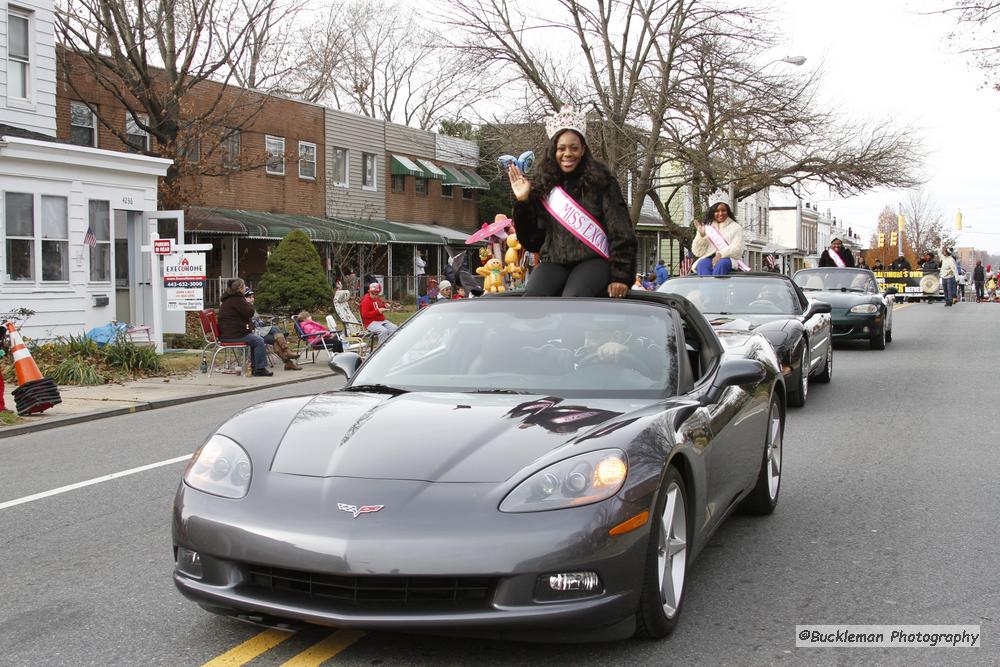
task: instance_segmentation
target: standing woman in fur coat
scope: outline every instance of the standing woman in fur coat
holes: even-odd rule
[[[546,131],[550,140],[535,176],[529,180],[515,164],[508,167],[508,175],[516,201],[512,215],[518,239],[529,252],[539,252],[541,261],[531,274],[525,289],[525,296],[598,296],[625,297],[635,274],[637,239],[620,187],[614,175],[607,166],[593,158],[585,138],[586,116],[567,106],[546,121]]]

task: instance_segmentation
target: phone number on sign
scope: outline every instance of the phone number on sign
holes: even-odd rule
[[[205,282],[201,281],[175,280],[165,280],[163,285],[167,288],[203,288]]]

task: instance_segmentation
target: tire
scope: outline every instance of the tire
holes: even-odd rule
[[[801,407],[805,405],[807,400],[809,379],[808,346],[808,341],[803,340],[803,348],[800,357],[800,364],[798,372],[794,377],[793,385],[793,389],[787,393],[788,401],[789,405],[796,407]]]
[[[783,451],[783,436],[784,418],[781,412],[781,407],[777,397],[772,397],[768,418],[763,456],[754,488],[741,504],[741,510],[746,513],[757,515],[767,515],[772,513],[777,505],[780,487]]]
[[[872,334],[870,340],[870,348],[874,350],[885,350],[887,340],[886,333],[885,324],[883,319],[883,324],[879,327],[878,331]]]
[[[885,338],[887,343],[891,343],[892,341],[892,330],[891,328],[886,331],[886,335]]]
[[[650,532],[648,552],[638,610],[636,616],[636,636],[657,639],[667,636],[674,630],[680,617],[684,598],[689,556],[689,530],[688,495],[684,481],[677,469],[670,465],[661,487],[662,491],[654,514],[655,520]]]
[[[816,376],[816,381],[823,383],[828,383],[832,380],[833,366],[833,350],[832,341],[829,341],[827,351],[823,368],[820,373]]]

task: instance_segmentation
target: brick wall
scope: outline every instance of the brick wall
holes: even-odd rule
[[[240,160],[246,170],[227,170],[221,166],[221,152],[207,155],[215,141],[207,135],[203,143],[201,167],[212,174],[189,178],[185,183],[190,205],[226,208],[240,208],[282,213],[323,216],[325,212],[325,139],[324,109],[320,106],[231,88],[224,94],[219,108],[229,110],[229,117],[219,121],[229,127],[240,125]],[[61,140],[70,138],[70,101],[85,101],[97,106],[99,114],[118,129],[124,131],[126,114],[125,107],[98,84],[74,54],[59,48],[57,62],[57,135]],[[285,138],[285,176],[268,175],[263,167],[266,135]],[[222,87],[215,82],[203,82],[186,101],[194,113],[208,108]],[[315,178],[309,179],[299,177],[298,153],[300,141],[316,144]],[[98,121],[97,148],[124,152],[128,148],[111,130]],[[157,154],[158,146],[151,140],[150,153]]]
[[[417,195],[416,190],[416,178],[412,176],[405,176],[405,191],[401,193],[392,192],[391,157],[387,157],[385,175],[387,185],[386,202],[387,219],[391,221],[436,224],[463,231],[470,232],[479,228],[480,224],[477,219],[478,190],[470,190],[473,194],[471,199],[462,199],[462,189],[454,185],[451,198],[442,197],[441,180],[428,179],[428,191],[426,195]]]

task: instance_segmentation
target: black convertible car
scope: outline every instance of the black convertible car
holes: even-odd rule
[[[210,611],[265,625],[300,621],[344,627],[430,631],[557,641],[572,637],[596,641],[640,635],[660,638],[672,631],[681,613],[689,565],[724,518],[737,508],[764,515],[776,508],[780,482],[786,392],[773,350],[763,337],[747,332],[716,334],[701,314],[680,296],[646,293],[625,299],[538,299],[513,295],[440,303],[419,312],[362,364],[352,352],[335,356],[330,364],[350,379],[344,390],[270,401],[243,410],[213,432],[187,465],[173,508],[174,582],[182,593]]]
[[[874,272],[866,269],[848,268],[821,268],[799,270],[792,278],[808,296],[829,303],[832,307],[833,341],[862,339],[868,341],[871,349],[882,350],[892,341],[893,309],[897,288],[887,287],[884,294],[880,292]]]
[[[802,406],[807,400],[810,377],[822,383],[832,380],[833,364],[830,307],[828,303],[809,299],[787,276],[771,273],[732,273],[723,277],[692,275],[668,280],[658,288],[658,292],[682,295],[699,307],[717,331],[735,330],[754,331],[765,336],[775,349],[786,383],[789,405]]]

